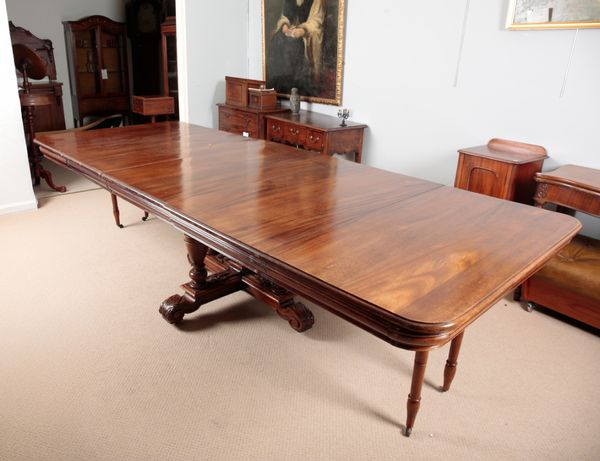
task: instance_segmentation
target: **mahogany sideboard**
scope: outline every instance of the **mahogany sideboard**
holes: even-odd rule
[[[521,300],[540,305],[596,328],[600,330],[600,240],[584,236],[577,236],[573,241],[537,273],[523,284],[520,295]],[[600,170],[572,165],[565,165],[552,172],[538,173],[535,178],[537,185],[535,200],[537,207],[543,207],[548,202],[600,218]]]
[[[507,140],[494,138],[489,141],[487,145],[459,149],[459,157],[455,181],[455,187],[525,204],[533,204],[533,195],[535,191],[534,175],[541,170],[544,160],[547,156],[546,149],[540,146]]]
[[[261,109],[249,107],[240,107],[222,103],[217,104],[219,112],[219,130],[241,135],[245,134],[249,137],[257,139],[266,139],[267,132],[266,128],[265,117],[270,114],[279,114],[289,112],[288,108],[279,107],[272,109]]]
[[[351,155],[356,163],[361,163],[364,130],[368,125],[351,122],[346,122],[346,126],[341,126],[340,118],[314,112],[301,110],[297,115],[292,113],[270,114],[265,117],[267,125],[267,140],[285,144],[311,151],[315,151],[330,156],[336,154]]]
[[[411,433],[419,408],[429,352],[451,342],[442,389],[448,390],[455,375],[459,352],[465,329],[566,245],[582,226],[572,217],[467,192],[426,181],[261,140],[256,140],[179,122],[165,122],[112,129],[40,135],[35,141],[44,155],[173,225],[186,234],[191,280],[183,285],[183,294],[176,294],[163,301],[159,311],[168,322],[177,323],[206,303],[241,289],[266,302],[297,331],[309,329],[315,319],[309,309],[292,298],[296,293],[395,346],[414,351],[414,366],[407,403],[406,436]],[[209,248],[222,255],[223,270],[209,275],[205,261]],[[123,306],[111,306],[115,316]]]

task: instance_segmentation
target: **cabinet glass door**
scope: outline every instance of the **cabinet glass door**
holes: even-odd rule
[[[125,92],[125,80],[123,60],[124,55],[122,39],[120,35],[111,34],[101,29],[100,35],[102,63],[103,67],[100,70],[100,78],[103,94],[121,94]]]
[[[167,69],[167,78],[168,96],[172,96],[177,97],[178,84],[177,75],[177,54],[176,37],[173,33],[165,36],[166,42],[166,47],[167,55],[166,59]]]
[[[86,30],[75,32],[76,63],[78,76],[79,91],[82,96],[93,96],[101,91],[98,79],[98,57],[96,45],[96,36],[94,28]]]

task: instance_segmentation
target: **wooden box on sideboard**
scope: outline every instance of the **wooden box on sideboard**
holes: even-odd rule
[[[248,88],[249,96],[249,102],[248,107],[257,109],[261,109],[265,110],[270,109],[275,109],[277,106],[277,94],[274,89],[264,89]]]

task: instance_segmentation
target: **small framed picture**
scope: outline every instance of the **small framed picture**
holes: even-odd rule
[[[509,0],[506,28],[512,30],[557,29],[600,28],[600,1],[594,0]]]

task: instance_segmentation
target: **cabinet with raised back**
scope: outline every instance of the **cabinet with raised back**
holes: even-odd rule
[[[546,149],[541,146],[514,141],[494,138],[485,145],[459,149],[459,156],[455,180],[455,187],[507,200],[528,204],[532,204],[535,187],[534,175],[542,169],[544,160],[547,156]]]
[[[77,21],[63,21],[66,42],[74,120],[76,126],[81,126],[86,116],[115,114],[120,113],[128,116],[130,109],[130,102],[127,61],[126,28],[124,23],[115,22],[103,16],[96,15],[87,17]]]

